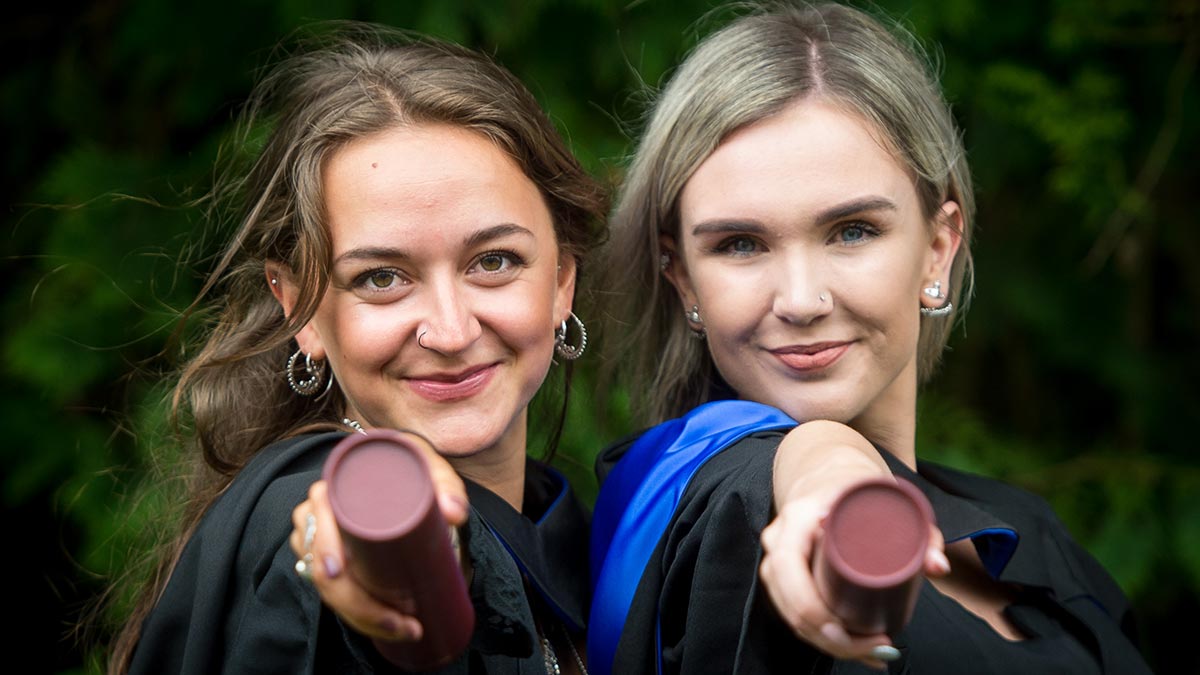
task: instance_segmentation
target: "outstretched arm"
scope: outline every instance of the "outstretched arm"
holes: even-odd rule
[[[312,554],[311,578],[323,602],[354,630],[369,637],[395,641],[415,641],[421,638],[424,629],[416,618],[380,601],[371,595],[350,575],[345,573],[345,558],[341,539],[328,497],[326,482],[318,481],[311,486],[307,499],[293,510],[292,517],[294,529],[288,542],[299,560],[308,553]],[[461,479],[445,459],[429,451],[425,457],[430,467],[439,507],[448,524],[455,529],[467,521],[468,509],[465,487]],[[315,533],[310,548],[306,548],[304,538],[310,515],[316,520]],[[468,558],[460,553],[466,575],[470,574]]]
[[[811,573],[813,551],[822,534],[823,521],[834,501],[847,488],[861,480],[891,475],[886,463],[871,443],[855,430],[843,424],[827,421],[813,421],[801,425],[790,431],[779,446],[774,465],[773,482],[776,518],[762,533],[764,553],[760,574],[768,593],[781,616],[801,639],[836,658],[858,660],[877,669],[885,666],[879,657],[887,657],[891,642],[887,635],[851,635],[820,596]],[[940,531],[934,526],[925,564],[926,575],[941,576],[949,571]]]

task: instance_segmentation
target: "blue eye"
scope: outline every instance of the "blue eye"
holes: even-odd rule
[[[758,241],[750,237],[742,236],[735,236],[727,239],[721,242],[715,249],[718,252],[729,254],[735,256],[749,256],[761,252],[762,249]]]
[[[861,226],[850,226],[842,230],[841,237],[842,241],[847,243],[859,241],[867,235]]]
[[[858,245],[865,243],[879,234],[879,230],[870,224],[860,221],[845,224],[838,229],[834,235],[834,242],[838,244],[851,246]]]

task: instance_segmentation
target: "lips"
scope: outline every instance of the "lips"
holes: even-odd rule
[[[796,345],[770,350],[779,360],[792,370],[803,372],[814,372],[828,367],[835,363],[851,346],[853,342],[823,342],[805,345]]]
[[[415,393],[428,400],[438,402],[445,402],[458,400],[472,396],[485,388],[497,370],[497,364],[493,363],[468,369],[454,373],[427,373],[406,378],[409,385]]]

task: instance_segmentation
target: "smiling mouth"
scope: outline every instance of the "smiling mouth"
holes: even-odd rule
[[[497,370],[496,363],[469,369],[456,374],[442,373],[434,373],[405,378],[409,385],[418,395],[430,401],[445,402],[458,400],[470,397],[485,388]]]
[[[814,372],[828,367],[835,363],[851,346],[853,342],[827,342],[808,345],[799,345],[770,350],[772,354],[788,367],[793,370],[803,372]]]

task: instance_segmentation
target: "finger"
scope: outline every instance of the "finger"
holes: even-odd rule
[[[419,621],[376,599],[358,584],[352,575],[343,575],[332,579],[321,574],[319,565],[312,581],[324,603],[345,623],[357,632],[369,637],[393,641],[417,641],[423,636],[423,628]]]
[[[927,550],[924,567],[926,575],[932,577],[943,577],[950,573],[951,568],[950,563],[944,551],[945,546],[943,534],[936,525],[931,525],[930,541]]]
[[[315,560],[319,561],[314,576],[314,581],[321,579],[337,579],[344,568],[344,559],[342,543],[339,530],[328,497],[326,481],[317,481],[310,488],[308,501],[312,508],[311,513],[316,519],[316,529],[312,544],[311,551]]]
[[[306,499],[295,507],[292,512],[291,517],[293,525],[293,529],[288,538],[289,546],[297,558],[303,557],[306,552],[304,545],[304,533],[307,526],[307,516],[314,512],[314,506],[312,502]]]
[[[446,459],[442,456],[422,437],[412,434],[411,437],[415,445],[419,447],[430,469],[430,474],[438,500],[439,507],[448,524],[459,527],[466,522],[469,509],[465,485],[462,479]]]

